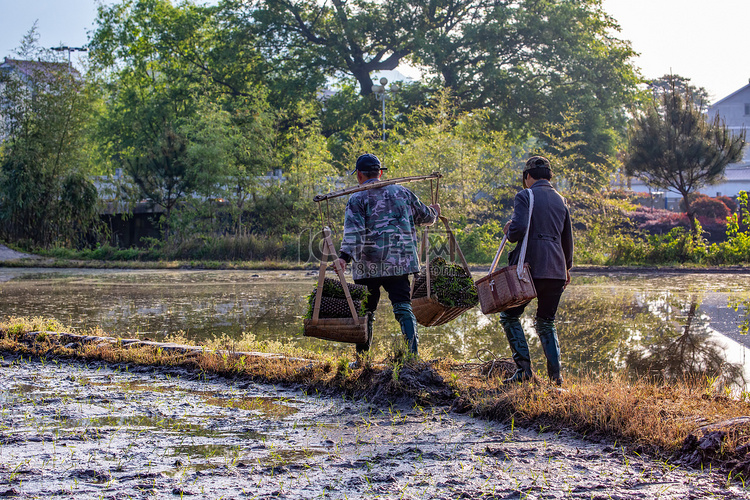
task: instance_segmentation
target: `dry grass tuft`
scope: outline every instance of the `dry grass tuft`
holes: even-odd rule
[[[687,436],[710,420],[715,421],[726,420],[749,414],[750,406],[745,401],[732,400],[720,394],[713,394],[711,387],[703,380],[685,380],[668,384],[656,383],[643,379],[632,381],[622,376],[581,377],[569,381],[560,389],[545,383],[518,385],[484,397],[475,398],[473,405],[477,414],[506,420],[512,418],[521,422],[533,422],[560,428],[569,428],[586,435],[611,436],[638,445],[655,447],[663,450],[674,451],[680,447]]]

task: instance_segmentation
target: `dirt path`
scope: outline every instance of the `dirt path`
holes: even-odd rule
[[[0,245],[0,262],[10,260],[14,260],[18,259],[27,258],[33,259],[39,257],[33,255],[20,252],[11,249],[1,244]]]
[[[381,498],[385,499],[542,498],[623,499],[750,498],[750,492],[736,482],[728,483],[726,475],[681,469],[633,455],[611,445],[591,443],[562,434],[517,429],[446,412],[444,408],[428,409],[401,406],[377,407],[364,403],[316,396],[246,381],[231,383],[223,379],[203,379],[183,370],[139,369],[90,364],[29,362],[6,356],[0,363],[0,495],[27,498],[177,498],[191,495],[195,498]]]

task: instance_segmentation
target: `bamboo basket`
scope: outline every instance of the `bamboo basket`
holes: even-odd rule
[[[481,310],[485,314],[491,314],[501,312],[526,303],[537,296],[533,282],[530,278],[530,269],[528,264],[524,263],[521,273],[526,279],[519,277],[518,266],[514,265],[504,267],[476,281]]]
[[[352,318],[319,318],[315,323],[313,319],[308,319],[304,320],[304,336],[317,338],[325,340],[352,343],[364,343],[368,341],[367,322],[367,316],[357,317],[357,324],[355,324]]]
[[[533,281],[531,277],[529,264],[525,263],[525,259],[530,225],[534,202],[533,193],[529,188],[530,202],[528,224],[526,233],[523,240],[519,257],[519,265],[510,265],[495,271],[501,254],[508,240],[506,234],[502,241],[490,268],[488,275],[476,281],[481,310],[485,314],[497,313],[526,303],[537,296]]]
[[[335,318],[349,318],[351,315],[348,306],[348,301],[344,298],[337,298],[324,295],[322,297],[320,309],[320,317],[324,319]],[[362,314],[362,300],[357,300],[353,298],[354,305],[358,314]],[[306,318],[311,317],[315,299],[315,295],[313,295],[309,304],[309,314],[304,317]]]
[[[429,254],[429,246],[428,229],[425,228],[422,247],[425,255],[426,296],[415,297],[416,287],[416,278],[412,283],[412,310],[419,324],[426,327],[442,325],[455,319],[474,306],[448,306],[441,303],[431,292],[431,278]],[[444,217],[440,217],[444,224],[448,235],[451,262],[455,262],[456,254],[460,257],[461,265],[471,277],[469,267],[450,227],[448,220]]]
[[[303,320],[304,327],[303,332],[304,336],[313,337],[333,341],[352,343],[366,343],[371,332],[367,332],[368,320],[367,315],[359,317],[345,279],[344,272],[335,256],[334,246],[331,237],[331,230],[326,226],[323,231],[324,236],[317,290],[313,308],[312,318]],[[328,256],[334,256],[334,267],[341,282],[352,318],[320,318],[320,311],[322,298],[323,286],[327,265]]]

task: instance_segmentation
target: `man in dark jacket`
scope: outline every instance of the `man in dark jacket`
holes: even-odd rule
[[[572,266],[573,244],[570,214],[564,199],[551,185],[551,165],[545,157],[532,156],[526,163],[523,173],[523,186],[532,191],[534,200],[525,260],[529,264],[532,278],[537,294],[538,305],[535,322],[535,329],[540,339],[547,362],[548,377],[555,383],[561,386],[560,363],[560,348],[554,321],[561,296],[570,279],[569,271]],[[519,319],[528,303],[500,313],[501,321],[512,351],[517,370],[505,383],[522,382],[531,378],[532,374],[529,350],[523,328]],[[504,230],[510,242],[522,241],[527,230],[530,200],[528,192],[524,189],[515,196],[513,217],[505,226]],[[520,243],[508,258],[511,264],[517,264]]]

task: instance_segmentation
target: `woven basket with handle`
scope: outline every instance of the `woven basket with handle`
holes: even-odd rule
[[[531,219],[534,203],[533,192],[528,188],[530,199],[529,214],[527,230],[523,240],[519,257],[519,265],[510,265],[495,271],[502,252],[507,242],[507,234],[503,239],[490,268],[488,275],[480,279],[476,283],[481,310],[485,314],[497,313],[526,303],[537,296],[533,281],[531,277],[529,264],[525,263],[525,259]]]
[[[367,316],[358,316],[357,312],[358,308],[352,298],[350,290],[345,278],[343,269],[335,256],[335,252],[330,229],[326,226],[323,231],[324,236],[323,243],[323,253],[320,266],[318,282],[314,301],[312,319],[304,319],[304,335],[327,340],[352,343],[366,343],[369,337]],[[321,317],[321,305],[323,301],[323,292],[328,256],[334,256],[334,265],[340,281],[347,305],[349,316],[340,318],[327,318]]]
[[[440,297],[433,292],[433,266],[428,264],[422,270],[412,284],[412,308],[418,323],[424,326],[436,326],[444,324],[456,318],[476,305],[476,294],[469,290],[465,291],[466,298],[464,305],[456,306],[447,305],[440,302]],[[456,255],[460,258],[461,264],[466,276],[471,277],[470,271],[464,256],[459,247],[448,221],[445,217],[439,217],[445,226],[448,236],[450,258],[452,262],[456,262]],[[425,260],[429,260],[429,245],[428,228],[424,230],[422,248],[425,256]]]

